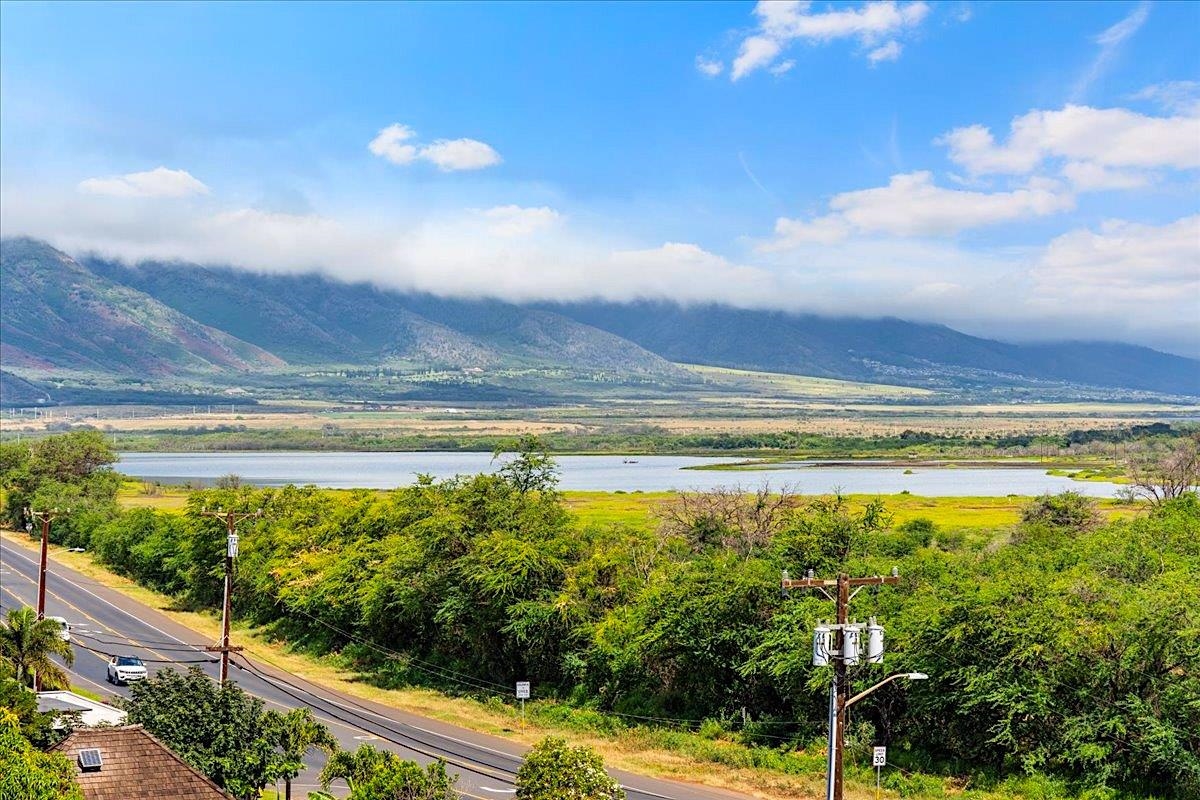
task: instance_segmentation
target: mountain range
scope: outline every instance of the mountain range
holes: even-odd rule
[[[456,371],[478,386],[523,372],[670,384],[695,380],[678,363],[694,364],[963,391],[1016,387],[1086,387],[1167,395],[1200,396],[1200,361],[1127,344],[1100,342],[1011,344],[968,335],[947,327],[894,319],[835,318],[713,305],[682,306],[664,302],[524,304],[399,292],[317,275],[282,275],[174,262],[125,263],[92,257],[73,258],[41,241],[13,237],[0,242],[0,358],[5,374],[0,384],[6,403],[47,392],[46,379],[60,387],[81,376],[103,375],[165,386],[184,378],[223,387],[273,375],[302,376],[329,370]]]

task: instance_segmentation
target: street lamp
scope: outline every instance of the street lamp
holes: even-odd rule
[[[845,708],[848,708],[855,703],[863,699],[878,689],[887,684],[898,679],[919,680],[925,680],[929,677],[926,673],[913,672],[911,673],[898,673],[888,677],[864,691],[848,699],[845,704]]]

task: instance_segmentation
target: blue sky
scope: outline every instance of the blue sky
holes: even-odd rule
[[[76,252],[97,251],[126,258],[179,258],[268,270],[319,271],[390,286],[519,299],[656,297],[931,320],[1002,338],[1123,338],[1186,353],[1200,352],[1200,205],[1196,171],[1200,163],[1200,5],[1183,3],[882,3],[520,4],[4,4],[0,9],[0,225],[6,235],[29,233]]]

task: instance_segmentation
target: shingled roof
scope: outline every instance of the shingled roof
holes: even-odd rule
[[[230,796],[209,779],[186,763],[139,725],[114,727],[78,728],[53,749],[66,755],[73,763],[76,771],[75,778],[81,787],[86,800],[160,800],[168,797],[177,800],[232,800]],[[101,767],[84,770],[80,763],[79,752],[88,749],[100,750]]]

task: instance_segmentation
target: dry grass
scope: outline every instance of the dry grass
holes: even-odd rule
[[[830,436],[887,436],[910,430],[941,434],[980,435],[1034,432],[1060,433],[1072,430],[1112,428],[1172,419],[1197,418],[1200,408],[1191,406],[1165,406],[1074,404],[947,406],[890,405],[878,403],[838,403],[729,395],[701,399],[697,405],[673,402],[597,405],[584,408],[524,409],[504,413],[514,418],[497,418],[497,413],[475,410],[452,414],[443,409],[424,408],[372,411],[284,411],[261,407],[228,413],[188,413],[167,409],[124,410],[64,407],[54,409],[52,418],[3,420],[0,427],[6,434],[41,434],[62,423],[90,425],[106,432],[130,434],[239,427],[254,431],[318,431],[330,424],[339,431],[425,436],[506,436],[558,433],[595,434],[651,426],[669,434],[750,434],[793,431]]]
[[[926,389],[766,372],[685,364],[677,365],[703,378],[706,382],[714,385],[752,388],[765,394],[830,398],[840,397],[910,398],[936,395],[933,391]]]

